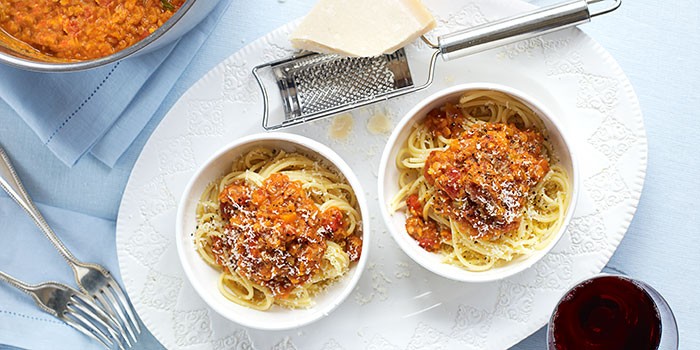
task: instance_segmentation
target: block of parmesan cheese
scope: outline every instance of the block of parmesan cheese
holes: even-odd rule
[[[342,55],[368,57],[392,52],[404,46],[435,27],[435,21],[433,17],[420,0],[320,0],[291,35],[290,39],[295,48],[324,53],[338,53]]]

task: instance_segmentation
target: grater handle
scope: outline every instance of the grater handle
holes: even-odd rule
[[[589,4],[604,2],[603,0],[575,0],[564,3],[546,7],[517,16],[504,19],[438,37],[438,48],[444,60],[450,60],[533,37],[580,24],[589,22],[592,17],[612,11],[620,6],[622,0],[613,0],[611,5],[599,11],[591,12],[589,8]]]

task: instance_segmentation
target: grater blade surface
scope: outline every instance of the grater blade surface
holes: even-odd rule
[[[345,57],[337,55],[319,54],[309,54],[272,66],[272,71],[280,91],[285,111],[285,120],[307,118],[340,108],[379,98],[401,89],[413,87],[413,82],[405,52],[401,49],[391,54],[374,57]]]

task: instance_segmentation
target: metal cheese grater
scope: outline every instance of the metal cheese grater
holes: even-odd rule
[[[431,85],[438,56],[449,60],[587,22],[593,17],[613,11],[621,5],[621,0],[575,0],[539,9],[534,11],[438,37],[436,44],[422,36],[423,41],[434,50],[429,61],[425,81],[419,86],[414,85],[408,58],[403,48],[391,54],[374,57],[347,57],[330,54],[304,53],[254,67],[252,71],[261,89],[264,104],[263,127],[267,130],[274,130],[336,114],[377,102],[424,89]],[[267,89],[275,86],[279,91],[279,100],[272,100]],[[278,119],[271,122],[271,114]],[[279,109],[284,113],[271,113]]]

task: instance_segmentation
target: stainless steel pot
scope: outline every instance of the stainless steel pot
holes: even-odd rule
[[[206,17],[220,1],[216,0],[190,0],[185,2],[177,12],[161,27],[139,42],[125,49],[108,56],[91,60],[72,62],[61,62],[43,61],[37,58],[31,57],[6,47],[0,45],[0,62],[22,69],[35,71],[50,72],[70,72],[86,70],[110,64],[130,56],[137,55],[153,51],[171,42],[185,34]]]

